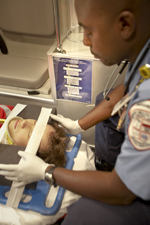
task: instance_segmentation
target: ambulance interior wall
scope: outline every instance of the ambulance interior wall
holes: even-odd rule
[[[17,0],[12,1],[6,0],[0,0],[0,34],[5,42],[8,49],[8,54],[11,55],[30,57],[37,58],[47,59],[47,52],[56,42],[55,22],[53,4],[53,0],[29,0],[31,1]],[[61,42],[69,28],[70,24],[69,23],[69,5],[68,0],[58,0],[59,5],[60,31]]]
[[[6,104],[15,106],[18,103],[34,105],[37,105],[50,108],[56,107],[58,113],[75,120],[80,118],[90,111],[94,107],[95,101],[97,95],[104,90],[106,84],[108,79],[114,68],[115,67],[107,67],[103,65],[99,60],[93,60],[93,71],[92,94],[92,104],[88,105],[84,103],[75,102],[75,101],[58,100],[54,103],[53,101],[43,100],[39,100],[37,95],[34,99],[30,99],[25,97],[14,97],[0,92],[0,104]],[[0,16],[6,16],[6,23],[3,24],[4,18],[1,20],[0,27],[0,33],[6,44],[8,48],[8,54],[13,55],[47,59],[47,52],[54,43],[56,44],[56,37],[55,30],[51,34],[51,36],[46,36],[22,34],[18,32],[11,30],[11,32],[7,29],[10,25],[7,20],[14,22],[9,17],[10,13],[5,13]],[[61,35],[61,39],[63,39],[64,35],[70,26],[69,14],[68,7],[68,0],[59,0],[60,21]],[[94,145],[95,135],[95,128],[93,127],[82,134],[84,140],[90,145]],[[43,4],[52,4],[52,0],[50,2],[46,0],[31,0],[29,6],[32,4],[33,8],[35,3],[35,8]],[[14,9],[12,7],[8,7],[8,4],[14,4],[7,0],[1,0],[1,10],[4,11],[3,8],[4,6],[7,11],[12,10],[11,14],[14,13]],[[21,8],[21,4],[28,4],[28,1],[15,0],[15,5],[19,5],[17,6]],[[115,86],[119,84],[123,79],[123,74],[116,82]],[[31,17],[32,15],[32,10],[29,10]],[[23,13],[26,8],[23,6]],[[46,22],[49,21],[46,16]],[[20,28],[26,28],[19,25]],[[40,9],[36,8],[35,12]],[[13,29],[13,25],[9,28]],[[18,11],[21,12],[18,7]],[[26,9],[28,12],[28,7]]]

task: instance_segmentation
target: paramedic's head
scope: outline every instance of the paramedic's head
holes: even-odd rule
[[[143,45],[148,39],[150,36],[150,30],[148,26],[150,22],[150,1],[148,0],[85,0],[83,1],[79,0],[75,0],[75,6],[79,24],[84,27],[84,44],[90,47],[92,52],[96,58],[99,58],[104,64],[109,65],[115,64],[120,62],[125,59],[126,59],[132,63],[134,62]]]
[[[65,130],[61,127],[60,127],[56,124],[54,122],[52,126],[48,124],[47,124],[43,135],[41,141],[38,151],[38,156],[42,158],[45,162],[52,163],[58,166],[64,166],[66,162],[65,151],[66,145],[68,138],[67,138]],[[14,117],[14,118],[10,120],[7,127],[9,135],[12,140],[12,144],[22,146],[26,146],[30,138],[36,123],[36,120],[30,119],[23,119],[19,117]]]

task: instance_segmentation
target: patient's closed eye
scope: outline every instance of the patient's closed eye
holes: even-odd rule
[[[33,130],[28,133],[28,138],[30,138],[33,131]],[[34,127],[35,125],[37,121],[35,121],[34,123]],[[34,129],[34,128],[33,127],[33,129]]]
[[[30,138],[32,133],[31,130],[28,134],[29,139]]]

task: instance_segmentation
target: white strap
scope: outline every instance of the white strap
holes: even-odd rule
[[[44,108],[42,108],[41,112],[34,129],[28,143],[26,149],[24,150],[35,155],[36,154],[40,143],[49,118],[50,114],[52,109]],[[9,193],[7,203],[6,205],[10,206],[14,208],[18,208],[19,203],[21,199],[22,194],[24,190],[24,187],[19,188],[15,188],[14,186],[15,182],[13,182]],[[22,159],[21,159],[19,163],[23,162],[22,161]]]
[[[7,118],[5,122],[11,118],[12,116],[12,118],[19,114],[26,106],[26,105],[21,104],[17,104],[13,109]],[[4,123],[0,130],[0,144],[1,142],[3,137],[6,130],[5,125],[5,123]]]

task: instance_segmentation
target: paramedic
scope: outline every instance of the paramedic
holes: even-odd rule
[[[133,225],[150,224],[150,172],[150,122],[150,79],[145,74],[149,73],[150,57],[150,31],[149,27],[150,21],[150,0],[104,0],[83,0],[85,1],[76,0],[75,3],[78,20],[84,29],[84,44],[89,45],[93,54],[98,58],[106,65],[112,65],[118,63],[126,58],[130,63],[125,80],[127,90],[131,95],[127,96],[128,101],[123,108],[123,113],[125,120],[125,139],[121,147],[121,152],[118,157],[114,168],[111,172],[99,171],[73,171],[62,168],[50,166],[46,168],[44,162],[39,158],[28,153],[19,153],[25,161],[20,165],[0,165],[0,169],[5,172],[5,176],[9,179],[15,180],[22,185],[26,184],[29,176],[33,181],[45,178],[45,171],[51,170],[52,177],[54,183],[83,196],[80,200],[69,207],[67,215],[63,222],[63,225],[97,224],[112,225],[120,224],[123,225]],[[82,129],[88,128],[84,125],[84,119],[78,121]],[[109,96],[111,100],[116,95],[111,92]],[[93,119],[91,112],[88,116],[90,122]],[[138,71],[144,67],[144,74]],[[107,112],[106,108],[105,113],[112,111],[111,106]],[[102,105],[110,104],[109,102]]]

